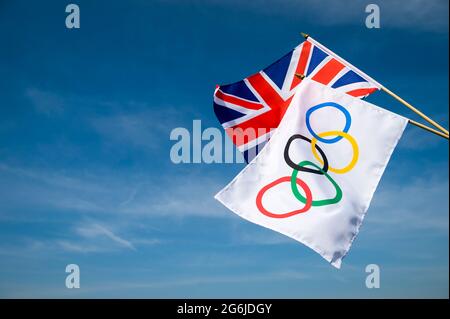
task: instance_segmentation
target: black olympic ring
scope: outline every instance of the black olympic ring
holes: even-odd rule
[[[306,141],[310,143],[312,142],[311,139],[307,138],[307,137],[300,134],[293,134],[289,139],[286,144],[284,151],[284,157],[285,161],[289,166],[295,170],[307,172],[322,175],[327,172],[329,167],[328,160],[325,154],[321,148],[316,144],[315,147],[321,155],[322,158],[324,163],[322,168],[321,170],[311,169],[306,167],[302,167],[293,162],[289,156],[289,149],[292,142],[296,139],[301,139]]]

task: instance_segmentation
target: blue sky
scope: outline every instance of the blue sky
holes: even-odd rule
[[[0,297],[282,297],[293,298],[400,297],[449,297],[448,217],[449,211],[448,142],[414,127],[408,127],[382,179],[360,233],[340,270],[336,270],[311,250],[294,241],[241,219],[215,201],[212,197],[243,168],[243,164],[196,164],[174,165],[170,160],[170,131],[176,127],[191,128],[193,119],[201,119],[203,127],[220,127],[212,111],[212,94],[216,84],[233,82],[261,69],[301,42],[299,31],[307,32],[386,86],[421,108],[448,128],[448,1],[377,1],[381,10],[381,29],[368,29],[364,26],[366,1],[355,1],[351,6],[345,1],[179,1],[76,1],[81,10],[81,29],[65,29],[65,1],[5,1],[0,2],[0,132]],[[415,119],[409,110],[382,93],[375,93],[368,101]],[[72,262],[81,267],[81,289],[65,289],[65,266]],[[381,289],[365,288],[365,265],[376,262],[381,268]]]

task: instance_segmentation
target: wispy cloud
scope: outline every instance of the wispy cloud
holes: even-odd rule
[[[159,214],[159,215],[180,217],[193,215],[205,217],[227,217],[226,210],[215,201],[213,197],[216,192],[223,186],[223,181],[201,174],[195,174],[191,173],[183,177],[183,183],[173,183],[174,177],[168,176],[157,185],[150,185],[146,188],[142,188],[138,194],[136,194],[134,199],[121,207],[126,214],[139,215]]]
[[[240,227],[239,229],[234,229],[234,233],[232,237],[235,244],[242,245],[280,245],[293,244],[298,243],[290,238],[281,234],[272,231],[265,228],[258,228],[257,230],[249,232],[250,231],[243,232]]]
[[[125,214],[129,216],[187,216],[194,215],[208,217],[226,217],[225,211],[213,198],[214,193],[219,190],[223,182],[205,174],[190,173],[183,178],[183,183],[173,183],[174,177],[170,175],[156,180],[154,176],[135,175],[137,176],[121,175],[107,171],[100,172],[61,171],[19,167],[0,163],[0,173],[3,177],[0,182],[9,184],[9,187],[4,187],[4,192],[9,195],[0,201],[0,207],[32,205],[36,207],[76,212],[84,212],[94,214]],[[28,200],[24,203],[20,194],[28,194]],[[147,181],[153,180],[152,185]]]
[[[45,91],[35,88],[28,88],[25,93],[29,99],[33,106],[36,112],[41,113],[47,115],[58,115],[62,113],[64,109],[64,101],[62,97],[51,92]]]
[[[81,226],[76,228],[76,233],[84,238],[90,239],[103,238],[105,237],[109,239],[120,246],[133,250],[137,250],[136,249],[133,244],[129,241],[115,234],[110,230],[103,226],[98,224],[89,224],[91,225]]]
[[[193,277],[185,278],[178,278],[169,280],[165,280],[151,283],[118,283],[111,287],[112,289],[116,290],[119,286],[123,288],[155,288],[168,287],[191,286],[195,286],[208,284],[231,283],[244,282],[248,283],[255,282],[267,282],[285,280],[287,281],[292,280],[305,280],[310,278],[311,276],[305,273],[298,271],[294,271],[286,270],[288,271],[283,271],[264,273],[256,273],[252,275],[247,274],[241,275],[210,276]]]
[[[124,114],[100,117],[92,119],[92,124],[95,129],[100,134],[109,141],[116,143],[127,143],[136,146],[142,146],[150,148],[155,147],[154,141],[157,139],[159,132],[154,129],[150,114],[142,113],[140,114]]]
[[[412,128],[407,129],[399,144],[399,148],[404,149],[416,151],[423,150],[428,150],[436,147],[442,145],[442,140],[438,137],[432,134],[415,127],[410,127]]]
[[[326,26],[347,25],[359,25],[364,26],[364,22],[367,15],[365,8],[368,4],[373,3],[377,4],[380,8],[381,23],[382,27],[386,27],[406,29],[414,29],[444,33],[448,32],[448,1],[436,0],[413,0],[406,2],[402,0],[388,0],[372,2],[361,0],[352,1],[350,7],[347,0],[331,0],[327,1],[305,0],[301,1],[289,0],[274,1],[258,0],[244,2],[240,1],[227,1],[213,0],[206,1],[202,0],[198,0],[198,2],[223,6],[232,6],[247,9],[265,14],[274,15],[294,16],[299,17],[307,21]]]
[[[396,235],[403,230],[430,230],[434,233],[439,232],[443,234],[448,234],[448,212],[449,200],[448,196],[449,186],[448,179],[443,178],[434,174],[429,174],[429,179],[419,178],[415,178],[406,182],[384,184],[375,195],[373,204],[369,210],[368,221],[381,225],[378,231],[386,231]]]
[[[135,147],[140,149],[153,151],[158,149],[161,145],[161,136],[169,136],[170,129],[180,125],[188,116],[193,115],[186,111],[182,113],[178,112],[180,106],[176,107],[169,105],[160,105],[156,107],[147,103],[130,100],[122,101],[107,101],[100,98],[64,94],[33,87],[25,90],[24,95],[30,102],[36,112],[49,116],[64,115],[63,122],[69,117],[76,117],[80,127],[90,134],[100,136],[103,144],[110,146],[123,148],[124,146],[128,148]]]
[[[26,235],[14,236],[14,240],[11,240],[9,246],[0,245],[0,255],[10,256],[20,258],[28,258],[34,255],[41,255],[50,253],[80,253],[84,254],[114,252],[119,252],[124,250],[137,251],[139,247],[154,246],[163,243],[161,239],[142,236],[136,236],[136,229],[132,227],[123,227],[118,223],[113,223],[109,222],[108,225],[89,219],[82,219],[82,221],[78,221],[75,226],[64,232],[43,238],[39,236]],[[124,233],[128,238],[118,233]]]
[[[144,103],[128,102],[120,108],[123,109],[133,109],[133,111],[121,111],[106,115],[98,115],[87,119],[88,123],[93,127],[96,132],[102,136],[107,143],[122,144],[153,150],[160,148],[161,136],[168,136],[171,129],[176,126],[175,124],[180,118],[180,114],[175,108],[168,106],[163,106],[164,112]]]
[[[120,296],[126,296],[144,291],[148,293],[155,294],[160,298],[165,296],[166,289],[172,289],[172,293],[168,296],[179,296],[184,295],[185,297],[192,296],[192,293],[188,293],[183,289],[183,292],[177,292],[176,288],[190,288],[209,285],[232,284],[242,283],[249,284],[269,283],[274,282],[290,282],[294,281],[300,283],[311,279],[311,275],[298,271],[280,271],[276,272],[256,272],[251,275],[247,274],[225,275],[184,276],[172,276],[169,278],[156,279],[151,281],[117,281],[99,282],[83,286],[83,288],[72,291],[68,289],[59,289],[55,287],[47,287],[43,290],[42,287],[24,286],[19,284],[15,284],[13,289],[6,289],[7,295],[0,293],[3,297],[12,298],[26,298],[31,296],[34,298],[72,297],[77,296],[81,297],[94,296],[98,297],[104,294],[121,292]]]
[[[65,251],[75,253],[95,253],[104,252],[105,250],[104,248],[100,247],[97,245],[86,244],[82,244],[75,242],[64,240],[59,240],[55,242],[57,243],[56,244]]]

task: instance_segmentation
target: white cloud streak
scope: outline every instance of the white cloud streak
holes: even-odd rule
[[[105,237],[109,239],[120,246],[133,250],[137,250],[136,249],[133,244],[129,241],[117,235],[110,230],[103,226],[98,224],[91,224],[91,225],[76,227],[76,233],[84,238],[91,239],[95,239],[101,237]]]
[[[448,33],[448,2],[445,0],[412,0],[408,1],[400,0],[381,0],[377,1],[353,0],[350,4],[348,0],[330,0],[326,1],[308,0],[297,1],[295,0],[279,0],[275,1],[261,0],[255,0],[246,2],[235,0],[231,1],[211,0],[198,0],[197,2],[202,4],[220,6],[231,6],[273,16],[278,15],[301,18],[303,21],[314,22],[314,24],[326,26],[353,25],[359,25],[364,28],[364,22],[367,15],[364,8],[369,4],[374,3],[380,7],[381,27],[404,29],[412,29],[444,33]]]
[[[15,167],[0,162],[0,176],[3,175],[0,184],[6,197],[0,201],[0,207],[30,205],[46,209],[99,214],[124,214],[128,216],[188,216],[193,215],[207,217],[222,217],[227,216],[224,209],[213,199],[213,195],[221,188],[223,182],[212,177],[201,174],[189,174],[183,177],[183,183],[174,183],[174,176],[169,176],[157,180],[152,176],[124,176],[108,172],[98,173],[64,172],[50,171],[42,169]],[[27,201],[23,203],[22,194],[27,194]]]
[[[64,109],[64,100],[59,96],[50,92],[45,91],[35,88],[28,88],[25,94],[32,104],[36,112],[44,114],[49,116],[52,115],[57,115],[62,113]]]
[[[449,186],[448,179],[446,180],[434,174],[430,174],[427,179],[422,177],[396,184],[388,184],[379,189],[375,195],[373,204],[369,210],[367,221],[379,225],[378,232],[388,232],[391,234],[399,234],[403,230],[411,231],[424,230],[430,231],[434,233],[448,234],[449,214],[449,197],[448,199]],[[377,233],[373,227],[371,233]]]

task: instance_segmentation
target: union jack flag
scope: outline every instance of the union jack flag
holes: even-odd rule
[[[302,74],[313,80],[359,98],[363,98],[381,88],[379,84],[361,71],[344,60],[310,37],[308,39],[274,63],[259,72],[240,81],[227,85],[217,86],[214,95],[214,111],[221,124],[234,143],[243,154],[246,161],[250,162],[255,155],[262,149],[278,126],[298,87],[302,80],[294,74]]]

